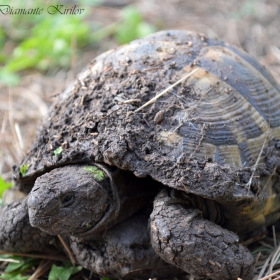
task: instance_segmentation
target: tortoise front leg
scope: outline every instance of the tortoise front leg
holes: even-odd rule
[[[147,229],[149,215],[139,213],[116,225],[112,228],[95,236],[87,236],[88,240],[84,240],[81,238],[71,236],[69,239],[71,248],[78,263],[84,267],[101,276],[105,276],[120,279],[147,279],[156,277],[161,279],[165,278],[169,279],[174,276],[181,277],[187,273],[163,261],[154,251],[151,245],[149,233]]]
[[[206,276],[212,279],[222,279],[235,280],[239,277],[244,280],[249,280],[253,279],[254,261],[252,256],[247,248],[239,244],[239,239],[237,235],[203,218],[201,213],[198,209],[185,207],[182,201],[174,201],[172,194],[176,190],[162,190],[155,199],[154,204],[154,209],[151,215],[150,224],[151,243],[157,254],[167,262],[183,270],[196,276]]]
[[[43,232],[37,228],[34,228],[30,225],[29,220],[27,202],[27,198],[22,199],[24,200],[14,202],[7,205],[0,209],[0,249],[2,250],[14,252],[16,251],[19,252],[42,251],[52,238],[54,237]]]

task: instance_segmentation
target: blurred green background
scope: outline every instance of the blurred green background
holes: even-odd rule
[[[62,4],[60,2],[36,0],[32,2],[23,3],[23,1],[3,1],[2,12],[2,18],[5,17],[0,28],[0,58],[1,66],[0,73],[0,79],[2,83],[11,86],[15,85],[20,81],[20,77],[17,73],[24,70],[32,69],[36,69],[40,71],[48,71],[63,67],[66,68],[70,66],[72,56],[79,55],[84,48],[94,48],[94,45],[108,39],[113,40],[118,44],[124,44],[134,39],[142,37],[156,31],[156,27],[151,23],[146,22],[137,7],[133,5],[129,5],[123,8],[116,21],[106,25],[101,22],[95,21],[91,12],[93,8],[99,5],[98,1],[79,1],[75,4]],[[37,8],[42,9],[39,15]],[[23,14],[25,9],[25,13],[32,13],[30,14]]]

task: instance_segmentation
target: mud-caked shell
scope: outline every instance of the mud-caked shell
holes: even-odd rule
[[[29,191],[36,177],[51,169],[76,162],[101,162],[134,172],[136,176],[142,177],[148,175],[166,185],[212,199],[233,199],[228,195],[253,198],[252,190],[236,183],[237,170],[255,165],[259,155],[274,139],[280,139],[280,87],[270,73],[249,54],[219,40],[209,38],[202,34],[186,31],[162,31],[105,53],[94,59],[86,70],[80,74],[75,82],[58,96],[44,121],[29,155],[22,164],[27,164],[28,170],[24,177],[17,171],[18,180],[24,190]],[[172,88],[151,104],[136,112],[138,108],[189,73],[193,74]],[[215,187],[220,179],[228,190],[224,193]],[[259,166],[265,157],[259,157]]]

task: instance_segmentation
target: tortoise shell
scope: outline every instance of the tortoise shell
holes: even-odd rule
[[[91,62],[87,69],[80,74],[75,82],[59,95],[42,124],[32,148],[23,163],[29,168],[24,176],[16,168],[16,177],[22,190],[29,191],[37,177],[46,172],[57,167],[79,162],[102,162],[125,170],[129,170],[139,177],[149,176],[166,185],[218,201],[236,201],[236,199],[254,199],[261,179],[255,178],[251,168],[257,164],[265,164],[264,158],[259,156],[269,145],[273,139],[280,139],[280,87],[271,74],[250,55],[226,43],[195,32],[174,30],[159,32],[102,54]],[[138,110],[142,105],[187,75],[187,78],[172,88],[150,105]],[[265,165],[268,174],[275,167]],[[267,197],[271,196],[269,184]],[[252,180],[246,188],[250,175]],[[223,183],[223,188],[216,188]]]

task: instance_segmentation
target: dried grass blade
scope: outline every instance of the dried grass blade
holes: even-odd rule
[[[75,266],[76,262],[76,261],[73,254],[72,253],[69,247],[64,240],[60,235],[57,235],[62,244],[67,252],[71,261],[72,265]]]
[[[19,256],[35,258],[46,259],[50,260],[65,261],[69,261],[69,258],[68,258],[64,256],[54,256],[52,255],[36,254],[22,253],[18,252],[4,251],[0,251],[0,255],[5,254]]]
[[[274,265],[276,264],[279,258],[280,252],[280,247],[279,245],[276,249],[276,250],[272,257],[269,268],[269,274],[271,274],[273,270]]]
[[[39,277],[43,275],[49,270],[50,270],[50,269],[52,265],[52,261],[50,260],[42,260],[40,263],[40,264],[34,272],[29,278],[28,280],[35,280],[39,279]]]
[[[272,226],[273,236],[274,246],[276,249],[277,245],[277,241],[276,237],[275,226],[274,225]]]
[[[167,88],[153,98],[137,109],[133,112],[135,113],[141,110],[145,107],[153,103],[159,98],[168,92],[173,88],[184,81],[189,77],[195,73],[195,72],[199,70],[198,68],[196,69],[195,69],[191,72],[186,75],[182,78]]]
[[[280,270],[277,271],[265,277],[260,279],[261,280],[267,280],[273,276],[276,276],[274,275],[280,274]],[[279,279],[279,278],[280,277],[276,278]],[[274,280],[276,280],[275,278]]]
[[[9,259],[11,258],[4,259],[6,258],[0,258],[0,262],[9,262],[16,263],[20,263],[20,261],[19,260]]]
[[[261,270],[258,276],[257,280],[265,280],[261,278],[263,275],[268,265],[274,254],[276,250],[276,248],[268,257],[263,265]]]
[[[24,144],[22,136],[19,125],[18,123],[15,123],[15,131],[18,139],[19,145],[23,153],[24,149]]]

